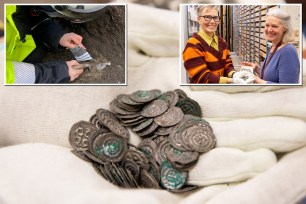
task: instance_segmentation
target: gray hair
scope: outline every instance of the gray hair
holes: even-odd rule
[[[291,22],[291,16],[284,11],[278,8],[274,8],[276,9],[271,9],[266,15],[266,17],[271,16],[275,17],[281,20],[281,24],[286,28],[286,30],[283,37],[282,41],[283,43],[287,43],[287,42],[291,41],[291,36],[293,32],[293,28]]]
[[[209,10],[214,9],[218,11],[219,14],[219,10],[217,6],[215,5],[206,5],[204,6],[198,6],[197,9],[197,16],[201,16],[202,11],[205,10]]]

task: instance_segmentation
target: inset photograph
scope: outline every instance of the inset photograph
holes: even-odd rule
[[[180,47],[181,53],[180,62],[181,70],[180,74],[181,80],[181,85],[250,85],[302,85],[302,19],[301,4],[263,5],[240,5],[180,4],[181,24],[181,40]]]
[[[37,5],[5,4],[5,15],[6,21],[5,26],[6,54],[5,85],[92,85],[127,85],[127,78],[126,19],[126,4],[93,4],[75,5],[71,4],[65,5]]]

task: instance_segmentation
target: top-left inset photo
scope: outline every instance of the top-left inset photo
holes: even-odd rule
[[[127,47],[126,4],[107,4],[61,5],[55,4],[51,5],[15,4],[4,4],[5,13],[4,32],[5,41],[4,45],[5,51],[5,61],[4,78],[5,85],[119,85],[127,85]]]

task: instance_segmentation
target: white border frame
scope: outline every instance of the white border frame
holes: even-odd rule
[[[128,47],[127,49],[128,41],[127,43],[128,37],[127,39],[128,29],[127,24],[128,24],[127,20],[128,4],[126,3],[114,3],[110,2],[109,4],[104,3],[104,4],[78,3],[62,3],[64,4],[56,3],[52,3],[48,4],[42,3],[6,3],[3,5],[4,7],[4,57],[3,63],[4,71],[3,69],[4,75],[4,86],[127,86],[128,84]],[[79,83],[66,83],[60,84],[62,83],[54,84],[48,84],[44,83],[34,84],[7,84],[6,81],[6,34],[5,30],[6,26],[6,6],[9,5],[96,5],[117,6],[124,6],[125,8],[125,61],[125,83],[119,84],[106,84],[102,83],[100,84],[94,83],[96,84],[84,83],[85,84]]]
[[[222,4],[218,3],[214,4],[198,4],[192,3],[190,4],[180,4],[179,13],[180,13],[179,38],[180,36],[179,51],[179,68],[180,66],[179,74],[180,86],[302,86],[303,84],[303,55],[302,57],[303,43],[302,22],[302,4],[300,3],[290,4],[282,3],[278,3],[272,4],[270,3],[264,4]],[[246,5],[250,6],[255,6],[259,5],[262,6],[267,5],[288,6],[292,5],[299,6],[300,8],[300,19],[299,40],[299,53],[300,67],[300,83],[296,84],[242,84],[210,84],[200,84],[182,83],[182,69],[186,69],[183,65],[182,55],[183,49],[181,49],[181,48],[183,41],[184,36],[183,35],[185,31],[182,27],[182,20],[183,22],[182,13],[182,6],[188,6],[191,5],[214,5],[219,6],[223,5],[227,6],[242,6]]]

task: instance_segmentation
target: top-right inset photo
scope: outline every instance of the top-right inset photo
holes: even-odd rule
[[[180,73],[181,81],[181,85],[273,85],[302,85],[302,4],[264,5],[233,5],[189,4],[180,4],[181,24],[181,41],[180,45],[181,57],[181,68]]]

